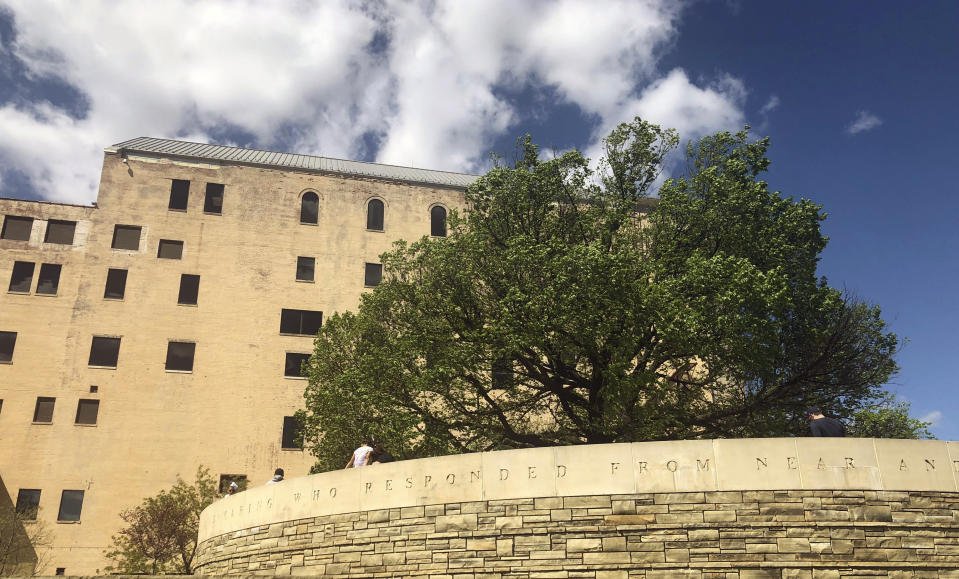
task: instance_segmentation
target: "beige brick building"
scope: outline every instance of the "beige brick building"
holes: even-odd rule
[[[177,475],[191,481],[198,464],[207,466],[215,476],[246,476],[252,486],[263,484],[279,466],[291,477],[306,475],[313,459],[292,446],[292,414],[301,406],[305,382],[296,375],[300,360],[312,350],[311,336],[326,314],[356,308],[360,295],[380,278],[379,256],[395,240],[445,234],[445,211],[463,205],[463,190],[475,177],[467,175],[139,137],[106,149],[97,203],[90,207],[0,198],[0,283],[10,284],[0,295],[0,472],[13,502],[52,528],[53,545],[45,573],[92,574],[109,564],[102,554],[120,524],[119,511],[174,483]]]

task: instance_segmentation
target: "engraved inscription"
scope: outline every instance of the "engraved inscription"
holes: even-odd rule
[[[697,471],[709,471],[709,465],[710,459],[706,458],[705,460],[696,459],[697,467]]]
[[[757,470],[761,470],[763,468],[768,468],[768,459],[766,458],[761,458],[757,457],[756,460],[757,461],[756,468]]]
[[[791,456],[786,458],[787,464],[787,468],[791,470],[796,470],[800,467],[798,465],[798,461],[797,457],[791,457]]]
[[[453,485],[451,484],[455,484],[455,478],[456,478],[454,473],[451,473],[446,476],[446,480],[448,484]]]
[[[567,471],[567,467],[564,465],[557,465],[557,478],[564,478],[566,475]]]
[[[666,462],[666,468],[671,472],[676,472],[678,469],[678,462],[674,460],[670,460]]]
[[[536,471],[536,467],[534,466],[529,466],[528,469],[528,478],[531,479],[537,478]]]
[[[501,468],[500,471],[500,480],[503,481],[507,480],[509,476],[509,470],[507,469]]]
[[[852,457],[845,457],[845,462],[846,464],[844,468],[849,469],[855,469],[854,460]]]
[[[611,475],[617,473],[615,472],[619,469],[620,463],[618,462],[612,462],[611,465]]]
[[[935,470],[935,463],[934,459],[925,459],[926,467],[926,471],[931,471]]]
[[[639,468],[639,474],[645,474],[648,468],[648,463],[644,461],[640,461],[638,462]]]

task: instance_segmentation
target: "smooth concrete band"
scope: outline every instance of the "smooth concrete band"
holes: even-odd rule
[[[252,489],[216,502],[201,514],[199,541],[234,531],[279,522],[346,513],[437,504],[506,499],[644,493],[756,490],[864,490],[959,491],[959,442],[873,439],[782,438],[778,439],[728,439],[571,446],[477,453],[406,461],[314,475]]]

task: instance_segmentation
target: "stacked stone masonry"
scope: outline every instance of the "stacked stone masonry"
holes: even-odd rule
[[[688,492],[511,499],[452,503],[319,516],[244,529],[214,537],[202,543],[197,558],[201,575],[300,575],[338,577],[523,578],[686,578],[719,579],[884,577],[959,577],[959,493],[852,490],[796,491],[756,491]]]

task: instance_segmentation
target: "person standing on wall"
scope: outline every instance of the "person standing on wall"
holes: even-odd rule
[[[845,437],[845,430],[843,424],[839,420],[824,416],[818,407],[812,407],[807,410],[807,416],[810,423],[810,429],[813,437]]]

